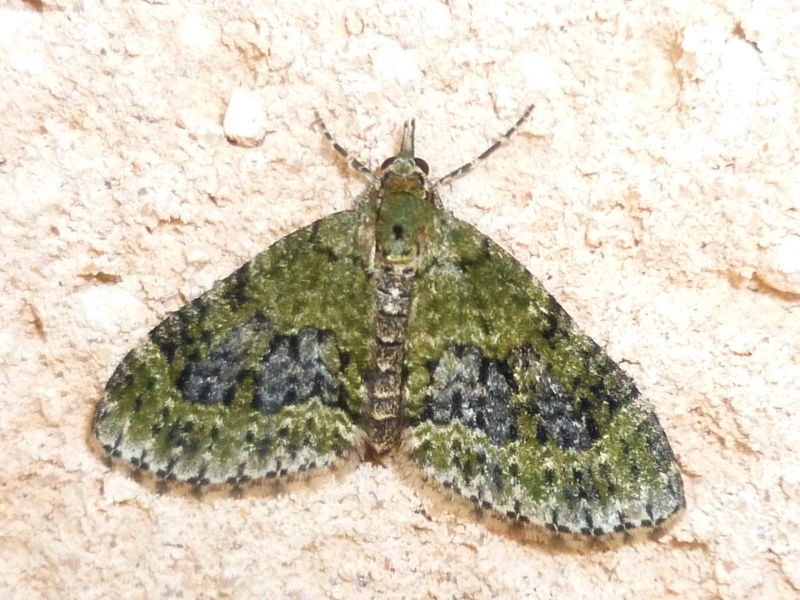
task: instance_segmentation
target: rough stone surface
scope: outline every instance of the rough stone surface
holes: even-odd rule
[[[0,291],[0,384],[2,391],[0,486],[0,593],[22,597],[308,597],[337,598],[404,597],[788,598],[800,592],[800,459],[800,321],[796,299],[769,292],[755,276],[763,250],[799,232],[797,151],[800,146],[797,29],[789,8],[606,2],[553,7],[520,2],[458,3],[307,2],[288,5],[98,2],[27,3],[11,0],[0,7]],[[272,498],[201,502],[120,484],[85,443],[92,411],[115,365],[157,322],[271,243],[321,216],[350,206],[364,183],[344,168],[312,125],[317,107],[339,141],[374,166],[392,153],[404,119],[417,116],[418,153],[441,175],[484,150],[533,101],[538,105],[523,133],[479,169],[442,190],[447,207],[504,246],[540,279],[593,339],[604,344],[653,402],[684,472],[689,510],[667,538],[605,553],[579,555],[489,534],[481,524],[426,504],[395,470],[363,466],[337,483]],[[241,88],[258,91],[270,116],[264,145],[252,150],[230,145],[221,125],[231,91]]]

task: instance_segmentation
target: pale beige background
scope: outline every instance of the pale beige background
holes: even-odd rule
[[[788,3],[700,2],[360,1],[325,2],[49,1],[39,8],[15,0],[0,7],[0,391],[0,598],[675,598],[791,598],[800,593],[800,348],[800,287],[790,265],[772,265],[778,247],[800,231],[798,101],[800,13]],[[364,466],[342,481],[290,496],[200,503],[152,493],[104,467],[84,442],[90,415],[115,364],[164,316],[282,236],[322,216],[350,207],[364,182],[335,156],[311,125],[317,107],[341,142],[375,165],[391,154],[404,118],[417,116],[419,152],[439,175],[479,153],[532,102],[538,106],[522,134],[478,170],[442,190],[446,205],[504,246],[544,282],[584,328],[626,368],[655,406],[684,471],[689,507],[684,519],[662,540],[593,555],[566,554],[489,534],[480,524],[446,513],[430,517],[419,496],[391,470]],[[220,128],[228,100],[239,87],[256,92],[266,104],[268,134],[263,146],[247,150],[227,144]]]

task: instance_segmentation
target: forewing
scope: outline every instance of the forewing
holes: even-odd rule
[[[362,377],[369,364],[369,342],[374,338],[373,289],[367,273],[366,258],[356,242],[360,213],[342,212],[323,219],[284,238],[159,324],[142,344],[127,355],[110,378],[94,418],[93,431],[100,445],[111,457],[162,478],[198,484],[239,483],[254,479],[296,475],[314,467],[329,466],[358,449],[363,434],[353,423],[360,413]]]
[[[407,342],[408,418],[411,427],[404,442],[404,450],[424,476],[508,522],[528,524],[554,532],[602,537],[631,529],[663,525],[684,507],[682,483],[672,450],[652,408],[641,398],[635,385],[592,339],[582,333],[553,297],[517,261],[467,223],[454,220],[436,240],[435,261],[416,281]]]

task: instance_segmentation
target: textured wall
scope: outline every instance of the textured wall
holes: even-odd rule
[[[0,11],[0,415],[0,595],[107,597],[484,598],[789,597],[799,592],[800,334],[797,237],[800,233],[798,25],[777,9],[671,3],[381,2],[340,2],[228,3],[153,2],[7,3]],[[398,471],[364,465],[339,480],[277,497],[197,501],[174,494],[159,495],[108,469],[86,443],[89,419],[115,364],[161,319],[282,236],[325,215],[350,207],[364,185],[312,127],[316,108],[342,144],[373,166],[393,154],[404,119],[417,117],[417,151],[440,176],[482,151],[532,103],[537,107],[521,134],[480,168],[442,190],[444,205],[491,237],[540,278],[582,327],[624,367],[655,407],[683,470],[688,507],[685,517],[661,540],[594,554],[563,552],[494,535],[468,516],[431,503]],[[227,143],[221,123],[236,90],[250,90],[265,106],[265,143],[252,149]]]

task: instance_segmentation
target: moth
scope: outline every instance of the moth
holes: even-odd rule
[[[400,151],[373,172],[339,146],[319,119],[324,135],[348,162],[370,180],[355,209],[332,214],[283,238],[159,324],[116,368],[97,407],[91,429],[96,444],[111,461],[161,482],[183,484],[199,494],[212,489],[266,486],[279,491],[291,483],[366,460],[395,464],[447,499],[465,504],[490,521],[534,539],[551,538],[611,542],[639,531],[660,533],[685,507],[682,479],[671,446],[654,412],[625,373],[590,337],[581,332],[563,308],[522,265],[476,228],[445,211],[438,193],[442,183],[466,172],[497,149],[530,116],[532,105],[512,128],[476,160],[438,179],[431,179],[427,163],[414,154],[415,121],[405,123]]]

